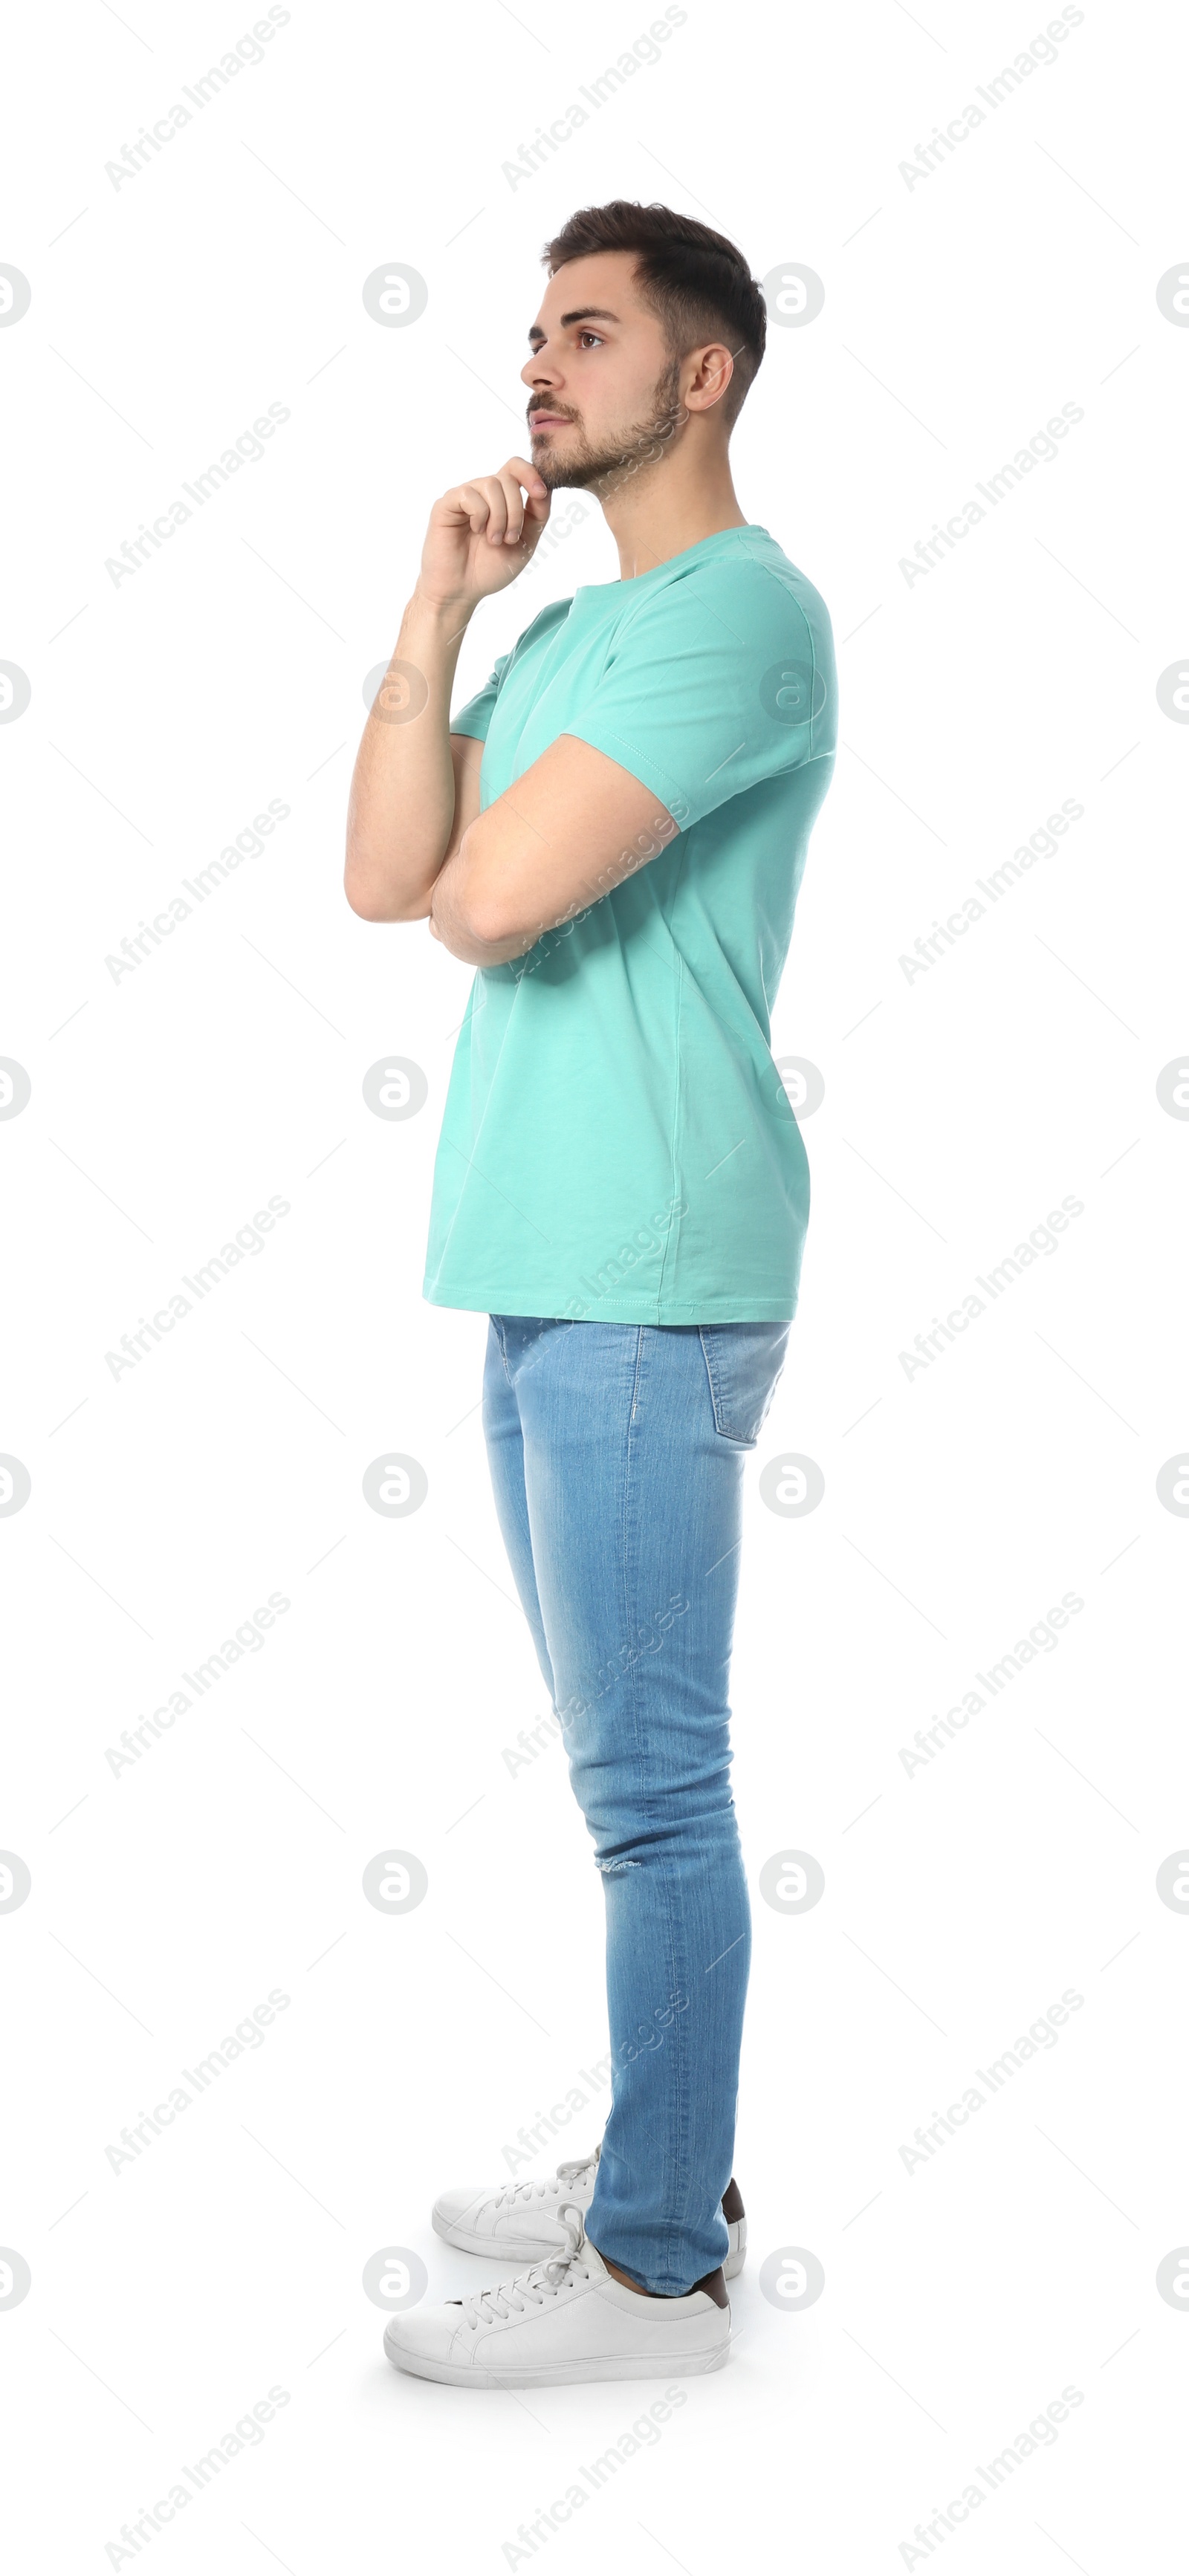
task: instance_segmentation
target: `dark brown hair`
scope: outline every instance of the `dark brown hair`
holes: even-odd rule
[[[624,251],[636,254],[636,282],[661,323],[670,356],[679,359],[702,343],[722,339],[733,353],[734,371],[721,405],[728,427],[732,427],[763,357],[766,339],[766,308],[763,293],[741,252],[722,234],[663,205],[619,200],[576,212],[542,253],[551,275],[571,260],[600,251]]]

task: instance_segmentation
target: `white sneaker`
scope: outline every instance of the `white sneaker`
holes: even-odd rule
[[[445,2241],[463,2250],[487,2256],[506,2255],[525,2264],[544,2260],[565,2247],[566,2237],[557,2215],[563,2203],[588,2211],[592,2199],[601,2147],[596,2147],[590,2155],[560,2164],[554,2177],[490,2187],[466,2185],[447,2190],[434,2202],[432,2227]],[[744,2266],[747,2238],[746,2216],[738,2186],[732,2179],[722,2205],[728,2226],[729,2248],[722,2268],[727,2279],[736,2277]]]
[[[722,2303],[701,2286],[683,2297],[646,2297],[614,2279],[584,2234],[582,2210],[563,2203],[557,2214],[566,2244],[552,2259],[496,2287],[447,2304],[393,2315],[384,2333],[385,2354],[397,2369],[435,2381],[475,2388],[514,2388],[700,2374],[723,2367],[730,2354],[731,2313],[717,2273],[709,2278],[720,2287]]]

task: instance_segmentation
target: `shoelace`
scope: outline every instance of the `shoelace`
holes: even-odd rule
[[[558,2183],[584,2182],[597,2166],[601,2152],[601,2143],[587,2156],[561,2163],[553,2179],[509,2183],[500,2187],[493,2197],[495,2206],[508,2207],[543,2199],[555,2192]]]
[[[562,2293],[573,2281],[589,2280],[593,2275],[583,2259],[585,2244],[583,2213],[578,2207],[564,2205],[558,2211],[569,2240],[569,2250],[496,2287],[467,2296],[460,2302],[463,2324],[472,2329],[507,2321],[515,2314],[525,2314],[529,2305],[542,2307]]]

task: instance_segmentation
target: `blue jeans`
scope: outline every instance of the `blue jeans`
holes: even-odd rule
[[[500,1525],[604,1884],[613,2098],[586,2229],[596,2248],[651,2293],[683,2294],[724,2260],[729,2239],[719,2203],[731,2177],[741,2034],[750,1950],[750,1912],[730,1784],[728,1677],[737,1587],[742,1475],[782,1369],[787,1323],[660,1327],[493,1315],[484,1381],[484,1423]]]

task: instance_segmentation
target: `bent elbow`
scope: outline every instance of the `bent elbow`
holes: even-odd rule
[[[376,906],[374,895],[368,887],[354,879],[348,871],[344,878],[344,891],[348,905],[355,915],[364,921],[374,921],[382,917]]]
[[[452,891],[451,908],[455,928],[478,949],[515,954],[538,934],[528,930],[523,919],[523,904],[518,905],[506,871],[484,863],[469,851],[465,835],[459,852],[460,870]]]
[[[403,900],[384,884],[382,876],[349,853],[344,872],[344,892],[348,905],[359,918],[370,923],[390,923],[409,922],[429,917],[430,898],[427,892]]]
[[[493,889],[468,897],[460,907],[458,925],[464,936],[478,948],[492,951],[504,949],[518,941],[522,935],[520,925],[512,919],[506,901],[501,902],[497,891]]]

